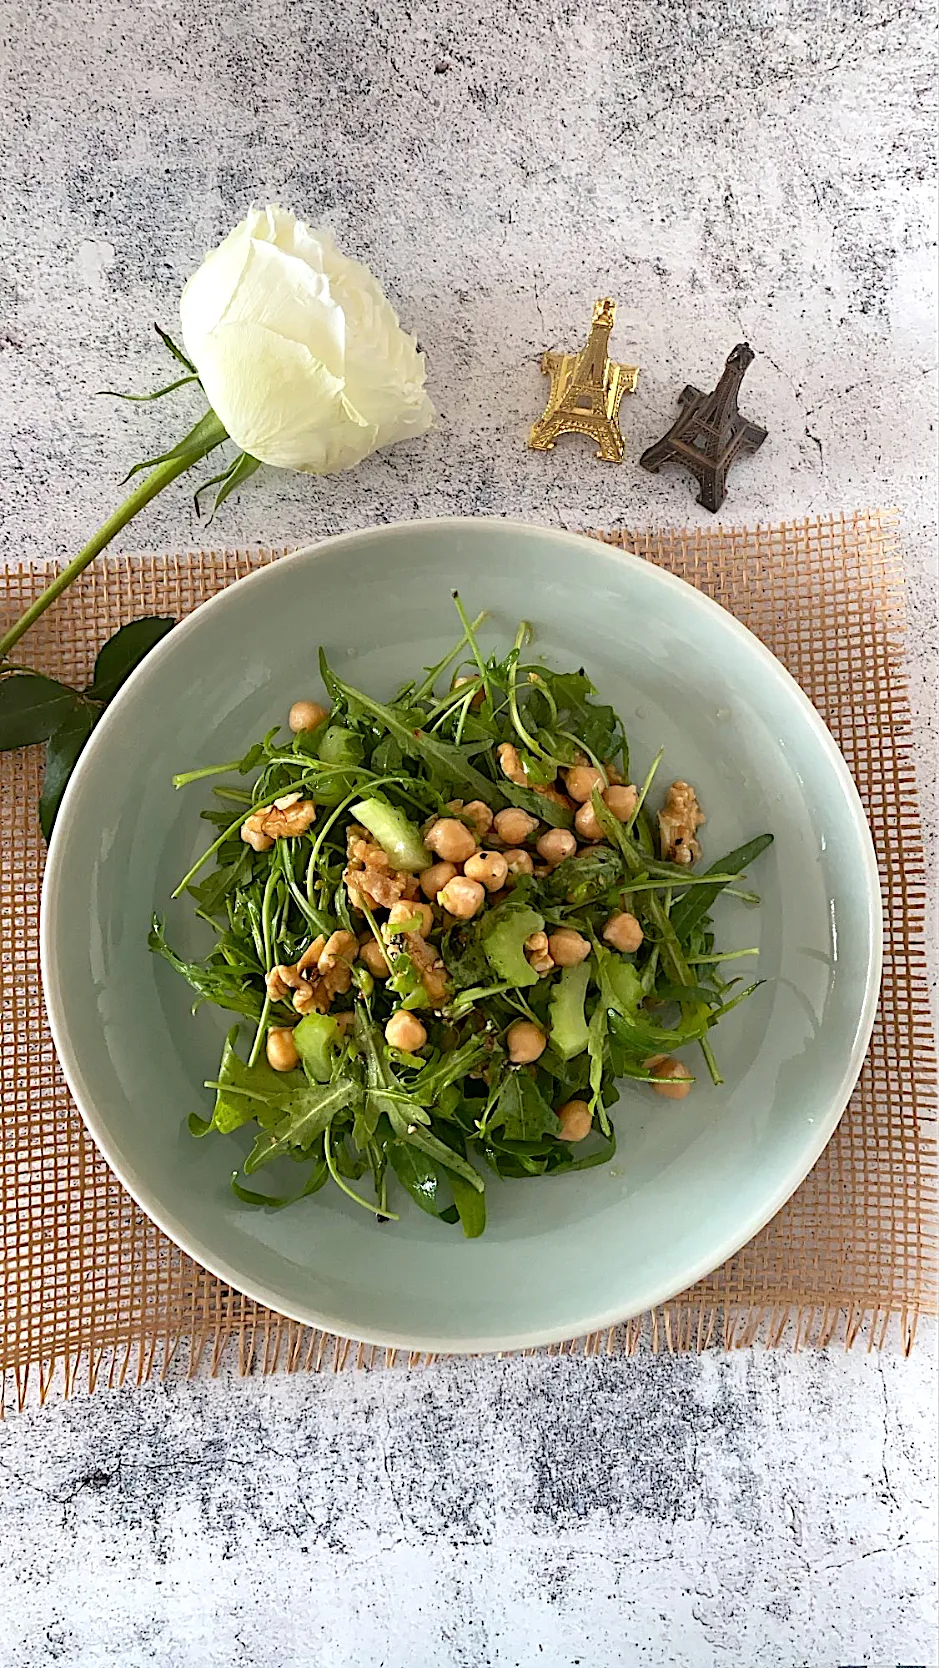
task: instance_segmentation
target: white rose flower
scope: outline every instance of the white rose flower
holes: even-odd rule
[[[235,443],[250,456],[272,465],[320,474],[351,468],[375,449],[427,431],[435,415],[426,393],[424,361],[414,337],[405,333],[378,282],[366,266],[341,254],[328,231],[314,232],[287,211],[271,206],[250,212],[186,283],[180,303],[183,339],[213,409]]]

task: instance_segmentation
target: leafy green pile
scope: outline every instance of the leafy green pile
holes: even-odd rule
[[[540,819],[538,833],[573,825],[562,772],[585,760],[615,780],[629,781],[629,750],[619,716],[600,700],[583,670],[559,673],[524,659],[529,632],[523,624],[508,655],[485,658],[457,597],[463,635],[449,655],[385,704],[343,682],[320,653],[320,672],[332,706],[327,720],[288,739],[273,729],[240,760],[176,777],[177,787],[217,774],[254,775],[253,787],[215,786],[215,805],[202,813],[218,835],[180,884],[217,937],[205,959],[188,963],[173,953],[156,918],[149,943],[188,980],[197,995],[247,1021],[243,1046],[238,1024],[228,1034],[217,1077],[205,1085],[216,1093],[212,1116],[189,1120],[194,1135],[256,1126],[256,1141],[242,1168],[247,1178],[281,1156],[304,1167],[298,1187],[274,1196],[231,1181],[240,1200],[279,1206],[317,1191],[328,1179],[379,1219],[395,1219],[394,1182],[423,1210],[475,1237],[485,1226],[484,1173],[520,1178],[580,1170],[609,1161],[616,1146],[609,1110],[617,1100],[617,1078],[655,1084],[649,1060],[697,1043],[714,1082],[722,1081],[709,1039],[713,1026],[757,987],[723,977],[727,961],[756,951],[718,952],[709,910],[773,839],[762,834],[700,875],[660,857],[648,800],[661,755],[650,766],[631,819],[619,822],[596,789],[591,801],[604,837],[553,866],[518,874],[469,921],[437,908],[429,945],[446,966],[447,997],[434,1008],[411,950],[414,921],[394,929],[346,886],[347,832],[369,804],[394,870],[430,864],[421,833],[435,816],[461,817],[453,802],[481,801],[494,812],[514,805]],[[323,1012],[298,1013],[267,977],[274,967],[296,965],[315,938],[342,930],[379,942],[391,976],[377,979],[361,959],[354,961],[350,986]],[[240,837],[248,815],[293,792],[316,803],[316,824],[257,852]],[[573,927],[590,945],[586,961],[538,976],[525,951],[531,933]],[[538,1026],[548,1041],[536,1062],[516,1067],[508,1058],[506,1030],[521,1018]],[[414,1055],[389,1045],[384,1026],[398,1009],[420,1015],[427,1041]],[[644,933],[635,955],[621,954],[604,943],[603,927],[618,910],[633,913]],[[557,1109],[574,1098],[588,1102],[594,1122],[586,1140],[560,1139]],[[278,1072],[264,1058],[267,1032],[291,1026],[299,1064]],[[497,749],[507,741],[515,747],[526,778],[520,786],[502,774]]]

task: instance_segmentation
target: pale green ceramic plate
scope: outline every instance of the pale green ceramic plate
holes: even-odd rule
[[[796,684],[760,643],[718,606],[656,568],[581,537],[501,521],[447,520],[374,529],[325,541],[234,585],[173,631],[130,680],[99,725],[67,791],[50,852],[43,898],[41,963],[58,1055],[89,1130],[122,1182],[161,1228],[202,1264],[251,1296],[301,1321],[379,1344],[459,1352],[528,1346],[604,1327],[675,1294],[733,1253],[783,1205],[827,1144],[858,1074],[872,1024],[881,964],[881,912],[874,852],[856,792],[833,740]],[[714,858],[767,828],[777,837],[753,878],[764,898],[759,912],[728,899],[718,906],[722,945],[760,944],[764,989],[720,1026],[716,1039],[727,1087],[699,1084],[683,1104],[627,1087],[615,1115],[620,1150],[611,1166],[568,1177],[488,1183],[489,1227],[475,1243],[409,1208],[399,1224],[379,1226],[332,1188],[280,1214],[239,1205],[227,1186],[239,1138],[193,1141],[185,1119],[207,1104],[201,1081],[215,1071],[226,1018],[205,1008],[191,1018],[188,987],[146,949],[153,910],[167,915],[170,940],[186,954],[207,947],[190,907],[168,895],[206,841],[200,787],[174,794],[172,773],[238,755],[300,696],[318,696],[315,650],[321,641],[341,675],[383,696],[454,641],[453,585],[472,611],[491,611],[485,639],[506,647],[521,616],[533,621],[538,649],[556,667],[584,666],[627,723],[638,773],[665,743],[668,776],[692,779],[707,811],[706,853]]]

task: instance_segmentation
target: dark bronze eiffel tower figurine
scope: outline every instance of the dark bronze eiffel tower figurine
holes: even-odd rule
[[[755,356],[748,343],[740,343],[731,351],[717,387],[708,395],[688,384],[680,395],[681,413],[667,433],[642,453],[639,462],[649,472],[657,472],[662,463],[672,461],[685,465],[697,478],[701,489],[698,501],[711,512],[718,512],[724,500],[729,469],[741,452],[754,453],[767,437],[767,431],[743,418],[738,411],[737,397],[744,376]]]

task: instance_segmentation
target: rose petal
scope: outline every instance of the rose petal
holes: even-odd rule
[[[237,444],[264,462],[320,474],[351,467],[377,447],[427,430],[435,415],[424,388],[424,362],[413,337],[402,331],[393,308],[368,267],[341,254],[328,231],[315,232],[278,206],[251,211],[189,280],[181,300],[183,339],[213,407]]]

